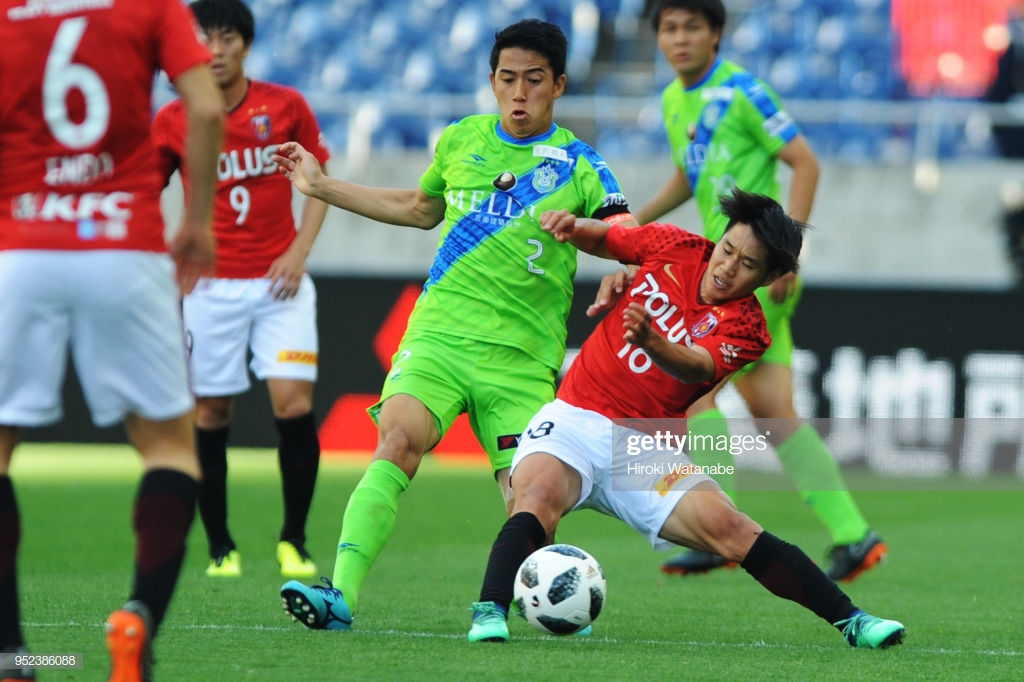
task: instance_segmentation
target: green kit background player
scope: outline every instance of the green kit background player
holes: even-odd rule
[[[528,19],[497,32],[490,59],[492,87],[500,114],[469,116],[451,125],[441,134],[433,161],[415,189],[370,188],[324,176],[315,158],[296,143],[282,144],[274,161],[302,192],[380,222],[429,229],[444,221],[438,251],[385,383],[380,402],[369,409],[380,430],[374,458],[349,500],[344,516],[333,580],[320,587],[289,581],[280,590],[286,610],[311,629],[349,629],[363,581],[394,528],[399,497],[414,476],[424,454],[433,448],[460,413],[467,412],[474,432],[488,456],[508,511],[511,501],[508,471],[520,434],[539,407],[553,398],[555,380],[565,354],[566,322],[572,299],[572,280],[576,270],[576,251],[539,228],[540,213],[555,208],[615,223],[636,225],[614,176],[594,149],[553,123],[553,103],[565,90],[566,37],[556,25]]]
[[[651,222],[693,197],[704,222],[704,235],[717,243],[728,221],[721,211],[719,198],[734,187],[779,199],[781,192],[776,173],[779,158],[793,169],[787,211],[797,221],[808,222],[819,174],[817,158],[771,87],[734,63],[719,58],[718,51],[726,16],[721,0],[664,0],[654,3],[651,15],[660,50],[679,76],[662,93],[662,109],[675,170],[660,190],[636,213],[641,224]],[[766,430],[783,466],[803,498],[832,536],[827,573],[834,580],[850,580],[883,559],[888,549],[857,508],[824,441],[811,425],[800,422],[793,406],[791,319],[800,296],[803,283],[793,273],[756,292],[769,325],[773,343],[761,359],[734,376],[734,383],[763,434]],[[694,404],[689,413],[688,427],[692,433],[718,438],[729,435],[726,421],[714,402],[717,389]],[[679,574],[698,573],[729,564],[724,558],[702,552],[688,550],[665,562],[662,571]],[[732,463],[728,451],[694,448],[692,458],[699,464]],[[735,500],[735,483],[725,477],[718,482]]]

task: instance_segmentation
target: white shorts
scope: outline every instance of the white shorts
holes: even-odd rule
[[[522,436],[512,463],[513,479],[515,468],[524,458],[535,453],[546,453],[552,455],[578,472],[582,479],[581,497],[573,509],[589,508],[619,519],[646,537],[657,550],[666,549],[675,545],[658,537],[660,530],[685,493],[698,484],[712,479],[702,473],[675,477],[666,471],[656,471],[641,479],[631,479],[626,473],[627,460],[622,453],[614,456],[613,437],[613,422],[599,413],[583,409],[557,399],[543,407],[533,418]],[[679,465],[692,463],[684,454],[676,458]]]
[[[315,288],[311,278],[305,274],[295,297],[277,301],[269,291],[270,279],[202,278],[193,292],[184,298],[183,309],[189,357],[189,369],[193,392],[200,397],[229,396],[245,392],[251,386],[245,363],[250,349],[252,353],[250,366],[256,377],[262,380],[269,378],[293,379],[314,382],[317,377],[318,343]]]
[[[179,417],[192,409],[193,401],[188,386],[178,291],[174,278],[174,264],[166,254],[119,250],[67,251],[6,250],[0,253],[0,425],[34,427],[56,422],[63,416],[61,399],[68,348],[95,425],[111,426],[130,414],[161,421]]]

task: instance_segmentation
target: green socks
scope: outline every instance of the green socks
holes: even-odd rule
[[[334,587],[341,590],[351,611],[355,612],[359,591],[370,569],[384,547],[395,525],[399,496],[408,487],[409,479],[397,465],[385,460],[374,460],[370,465],[350,497],[344,514],[342,531],[339,540],[333,578]]]
[[[787,439],[775,449],[787,473],[798,489],[802,498],[832,535],[834,545],[857,543],[866,536],[870,528],[845,485],[838,466],[821,437],[811,425],[803,424]]]
[[[690,449],[689,454],[694,464],[702,466],[711,466],[717,464],[724,466],[734,465],[733,457],[727,445],[724,449],[715,449],[714,443],[728,443],[729,433],[727,420],[718,408],[714,408],[687,418],[687,428],[690,439]],[[735,474],[720,474],[711,476],[732,500],[736,503]]]

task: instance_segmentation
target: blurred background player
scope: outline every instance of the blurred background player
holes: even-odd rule
[[[358,602],[360,587],[394,528],[399,497],[415,474],[424,454],[436,446],[458,415],[468,411],[471,426],[488,457],[507,508],[511,504],[507,471],[521,432],[538,408],[554,396],[554,381],[565,354],[566,320],[571,304],[578,252],[539,229],[538,216],[548,207],[635,226],[616,178],[595,150],[553,122],[554,101],[565,92],[567,39],[557,25],[526,19],[497,32],[490,56],[491,85],[500,113],[469,116],[445,128],[432,161],[415,189],[371,188],[323,176],[318,161],[298,143],[283,144],[274,160],[302,192],[380,222],[429,229],[444,221],[438,252],[382,390],[381,401],[369,409],[380,429],[374,459],[350,497],[343,521],[333,579],[326,587],[289,582],[281,590],[286,610],[311,629],[348,630]]]
[[[114,681],[150,680],[151,647],[175,589],[195,511],[198,467],[178,299],[213,262],[211,220],[216,157],[223,125],[220,97],[210,71],[208,51],[197,41],[193,20],[179,0],[126,3],[23,4],[22,0],[0,0],[0,96],[0,269],[0,443],[0,652],[23,651],[15,567],[20,535],[20,518],[8,469],[21,428],[52,424],[62,417],[61,392],[69,347],[94,423],[105,427],[123,421],[129,438],[143,459],[143,474],[134,503],[135,567],[129,602],[111,614],[105,625]],[[184,156],[192,172],[185,213],[168,251],[160,208],[160,183],[149,133],[152,83],[157,69],[165,70],[182,97],[187,124]],[[0,679],[35,679],[31,669],[0,671]]]
[[[618,445],[615,420],[682,419],[690,404],[734,371],[761,356],[771,341],[764,316],[752,292],[797,268],[803,230],[771,197],[737,191],[720,202],[727,223],[717,244],[673,225],[652,224],[629,230],[555,211],[543,214],[541,225],[562,241],[569,240],[585,252],[639,267],[634,285],[587,339],[558,391],[558,398],[540,409],[524,433],[513,462],[513,511],[493,544],[468,640],[507,642],[507,615],[519,566],[533,551],[550,541],[562,516],[577,508],[590,508],[625,521],[657,547],[673,542],[731,558],[774,595],[795,601],[836,627],[851,646],[876,649],[898,644],[904,636],[903,624],[865,614],[800,549],[771,534],[740,511],[713,480],[701,473],[664,473],[664,460],[637,459]],[[627,474],[639,461],[663,472],[645,478]],[[678,455],[669,448],[665,453],[673,460]]]
[[[315,288],[304,266],[327,211],[325,202],[306,198],[297,231],[292,210],[292,186],[277,173],[271,155],[280,143],[295,139],[310,148],[322,164],[329,156],[313,112],[298,91],[291,88],[247,79],[243,64],[254,38],[254,17],[242,0],[198,0],[190,4],[212,54],[214,74],[221,91],[227,118],[219,165],[214,221],[216,268],[212,277],[202,279],[183,304],[190,358],[191,381],[196,398],[196,435],[203,476],[199,496],[199,510],[207,535],[211,560],[206,575],[230,578],[241,574],[241,558],[227,525],[227,444],[233,397],[251,386],[246,368],[247,350],[252,349],[251,367],[257,378],[266,380],[279,438],[278,457],[282,480],[284,517],[276,553],[282,576],[312,578],[318,571],[306,548],[305,528],[318,472],[320,448],[313,408],[313,388],[317,376],[318,342]],[[191,182],[189,165],[183,162],[184,112],[181,102],[171,102],[158,112],[153,123],[153,135],[165,181],[179,168],[186,187]]]
[[[675,168],[668,180],[636,214],[641,223],[649,223],[694,197],[703,220],[705,237],[717,242],[726,224],[718,199],[734,187],[779,198],[780,188],[776,176],[778,159],[793,169],[787,211],[796,221],[808,221],[819,176],[818,160],[770,86],[717,54],[727,14],[721,0],[660,0],[652,4],[651,17],[660,50],[678,76],[662,93],[663,118]],[[770,431],[769,439],[800,494],[832,536],[827,573],[834,580],[850,580],[885,557],[888,548],[869,525],[850,494],[824,441],[811,425],[800,422],[794,408],[791,360],[793,346],[790,325],[803,285],[793,272],[756,292],[768,321],[772,344],[762,358],[735,375],[733,382],[762,433]],[[719,439],[728,436],[728,424],[714,402],[721,385],[691,406],[687,427],[693,434]],[[728,565],[729,561],[703,551],[686,551],[664,563],[662,571],[686,575]],[[694,447],[690,454],[697,464],[732,464],[729,451]],[[730,476],[717,479],[730,496],[737,494]]]

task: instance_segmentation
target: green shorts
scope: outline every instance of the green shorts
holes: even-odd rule
[[[764,354],[758,361],[748,364],[734,374],[733,379],[745,374],[761,363],[769,363],[790,366],[792,361],[793,343],[790,320],[795,313],[803,288],[803,279],[797,276],[794,291],[781,303],[775,303],[770,297],[768,287],[760,287],[755,293],[763,309],[772,342]]]
[[[539,409],[554,398],[557,370],[546,366],[518,348],[434,333],[403,337],[383,387],[380,401],[367,410],[376,422],[384,401],[396,394],[410,395],[422,402],[433,415],[437,430],[442,438],[461,413],[468,413],[471,427],[486,453],[495,472],[510,466],[521,433]]]

